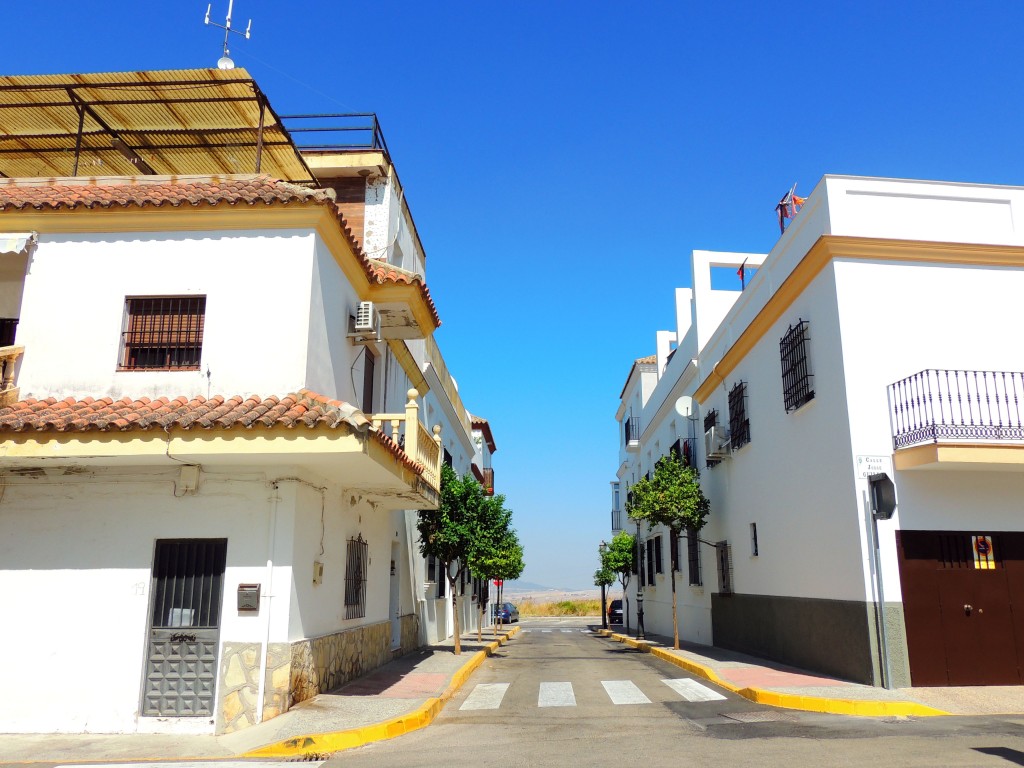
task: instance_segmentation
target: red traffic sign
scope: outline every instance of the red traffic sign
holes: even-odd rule
[[[494,580],[493,583],[495,586],[499,586],[499,587],[503,585],[503,580]]]

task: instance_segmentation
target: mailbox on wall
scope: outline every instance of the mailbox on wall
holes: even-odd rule
[[[260,603],[260,592],[261,584],[239,584],[237,591],[237,610],[240,612],[258,612]]]

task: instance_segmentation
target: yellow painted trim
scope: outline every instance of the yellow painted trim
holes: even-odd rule
[[[520,630],[516,627],[498,638],[476,653],[456,672],[444,692],[438,697],[430,698],[411,712],[377,724],[331,733],[300,736],[264,746],[238,755],[238,757],[295,757],[316,754],[328,754],[396,737],[425,727],[430,724],[486,657],[493,655],[500,647]]]
[[[412,387],[416,388],[421,398],[430,391],[430,387],[423,375],[422,371],[403,340],[399,339],[392,339],[387,341],[388,346],[404,371],[409,378]]]
[[[384,168],[387,164],[383,152],[379,150],[358,152],[341,152],[324,150],[313,152],[304,153],[303,157],[307,165],[311,170],[352,169],[379,167]]]
[[[899,450],[893,454],[893,465],[895,470],[911,470],[916,468],[947,464],[996,465],[1024,466],[1024,445],[1003,445],[950,443],[942,444],[930,443]]]
[[[649,641],[637,640],[626,635],[614,633],[610,630],[599,630],[599,634],[660,658],[712,683],[753,702],[775,707],[817,712],[873,717],[900,716],[943,716],[951,714],[916,702],[904,701],[882,701],[818,697],[771,691],[753,687],[742,688],[722,679],[710,668],[679,655],[670,649],[657,646]]]
[[[378,441],[349,431],[345,428],[323,429],[291,428],[275,428],[219,431],[174,429],[120,432],[38,432],[5,434],[0,441],[0,458],[31,460],[113,459],[118,458],[179,460],[184,456],[197,461],[212,457],[276,455],[287,454],[294,458],[346,454],[363,454],[411,487],[415,487],[421,477],[406,466]]]
[[[437,327],[434,316],[427,303],[421,287],[415,284],[390,282],[383,284],[371,282],[365,299],[381,304],[390,303],[404,303],[410,306],[417,324],[426,336],[430,336]]]
[[[1024,267],[1024,246],[964,244],[901,240],[891,240],[831,235],[823,235],[815,243],[725,354],[713,367],[713,372],[703,380],[693,396],[703,405],[711,394],[737,366],[830,261],[837,258],[848,259],[1012,267]]]

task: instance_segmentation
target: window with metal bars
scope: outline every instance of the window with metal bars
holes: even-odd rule
[[[797,409],[814,398],[815,394],[812,385],[813,376],[810,371],[808,360],[809,323],[800,319],[796,325],[790,327],[780,341],[780,351],[784,404],[787,413]]]
[[[721,541],[716,544],[716,555],[719,585],[719,593],[725,595],[733,593],[733,587],[731,549],[727,541]]]
[[[649,539],[646,542],[647,555],[646,560],[647,583],[651,585],[655,584],[655,544],[657,536]]]
[[[731,448],[735,450],[751,441],[749,420],[747,414],[747,403],[746,382],[740,381],[735,384],[729,393],[728,399],[729,403],[729,418],[730,442]]]
[[[227,539],[180,539],[157,541],[154,560],[153,579],[152,628],[171,628],[184,627],[201,628],[218,626],[221,603],[222,582],[225,569]]]
[[[365,617],[365,603],[368,557],[368,547],[367,543],[360,534],[357,538],[348,540],[345,585],[345,619]]]
[[[690,586],[702,586],[700,553],[699,546],[698,533],[691,529],[687,531],[688,578]]]
[[[202,350],[206,296],[179,296],[175,297],[127,297],[125,301],[125,316],[120,370],[199,370]]]
[[[678,537],[674,535],[670,535],[670,568],[673,573],[679,570],[679,541]]]
[[[655,572],[660,574],[664,573],[663,560],[663,547],[662,536],[658,536],[654,537],[654,550]]]

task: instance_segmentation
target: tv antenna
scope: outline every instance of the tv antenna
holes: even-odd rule
[[[212,4],[208,4],[208,8],[204,20],[205,25],[211,25],[225,30],[223,45],[223,54],[217,63],[218,69],[228,70],[234,68],[234,63],[229,54],[229,37],[232,32],[236,34],[243,35],[246,39],[250,39],[251,23],[251,19],[249,20],[248,25],[244,33],[238,30],[232,30],[231,23],[233,4],[234,0],[229,0],[226,21],[224,25],[219,24],[210,20],[210,13]]]

